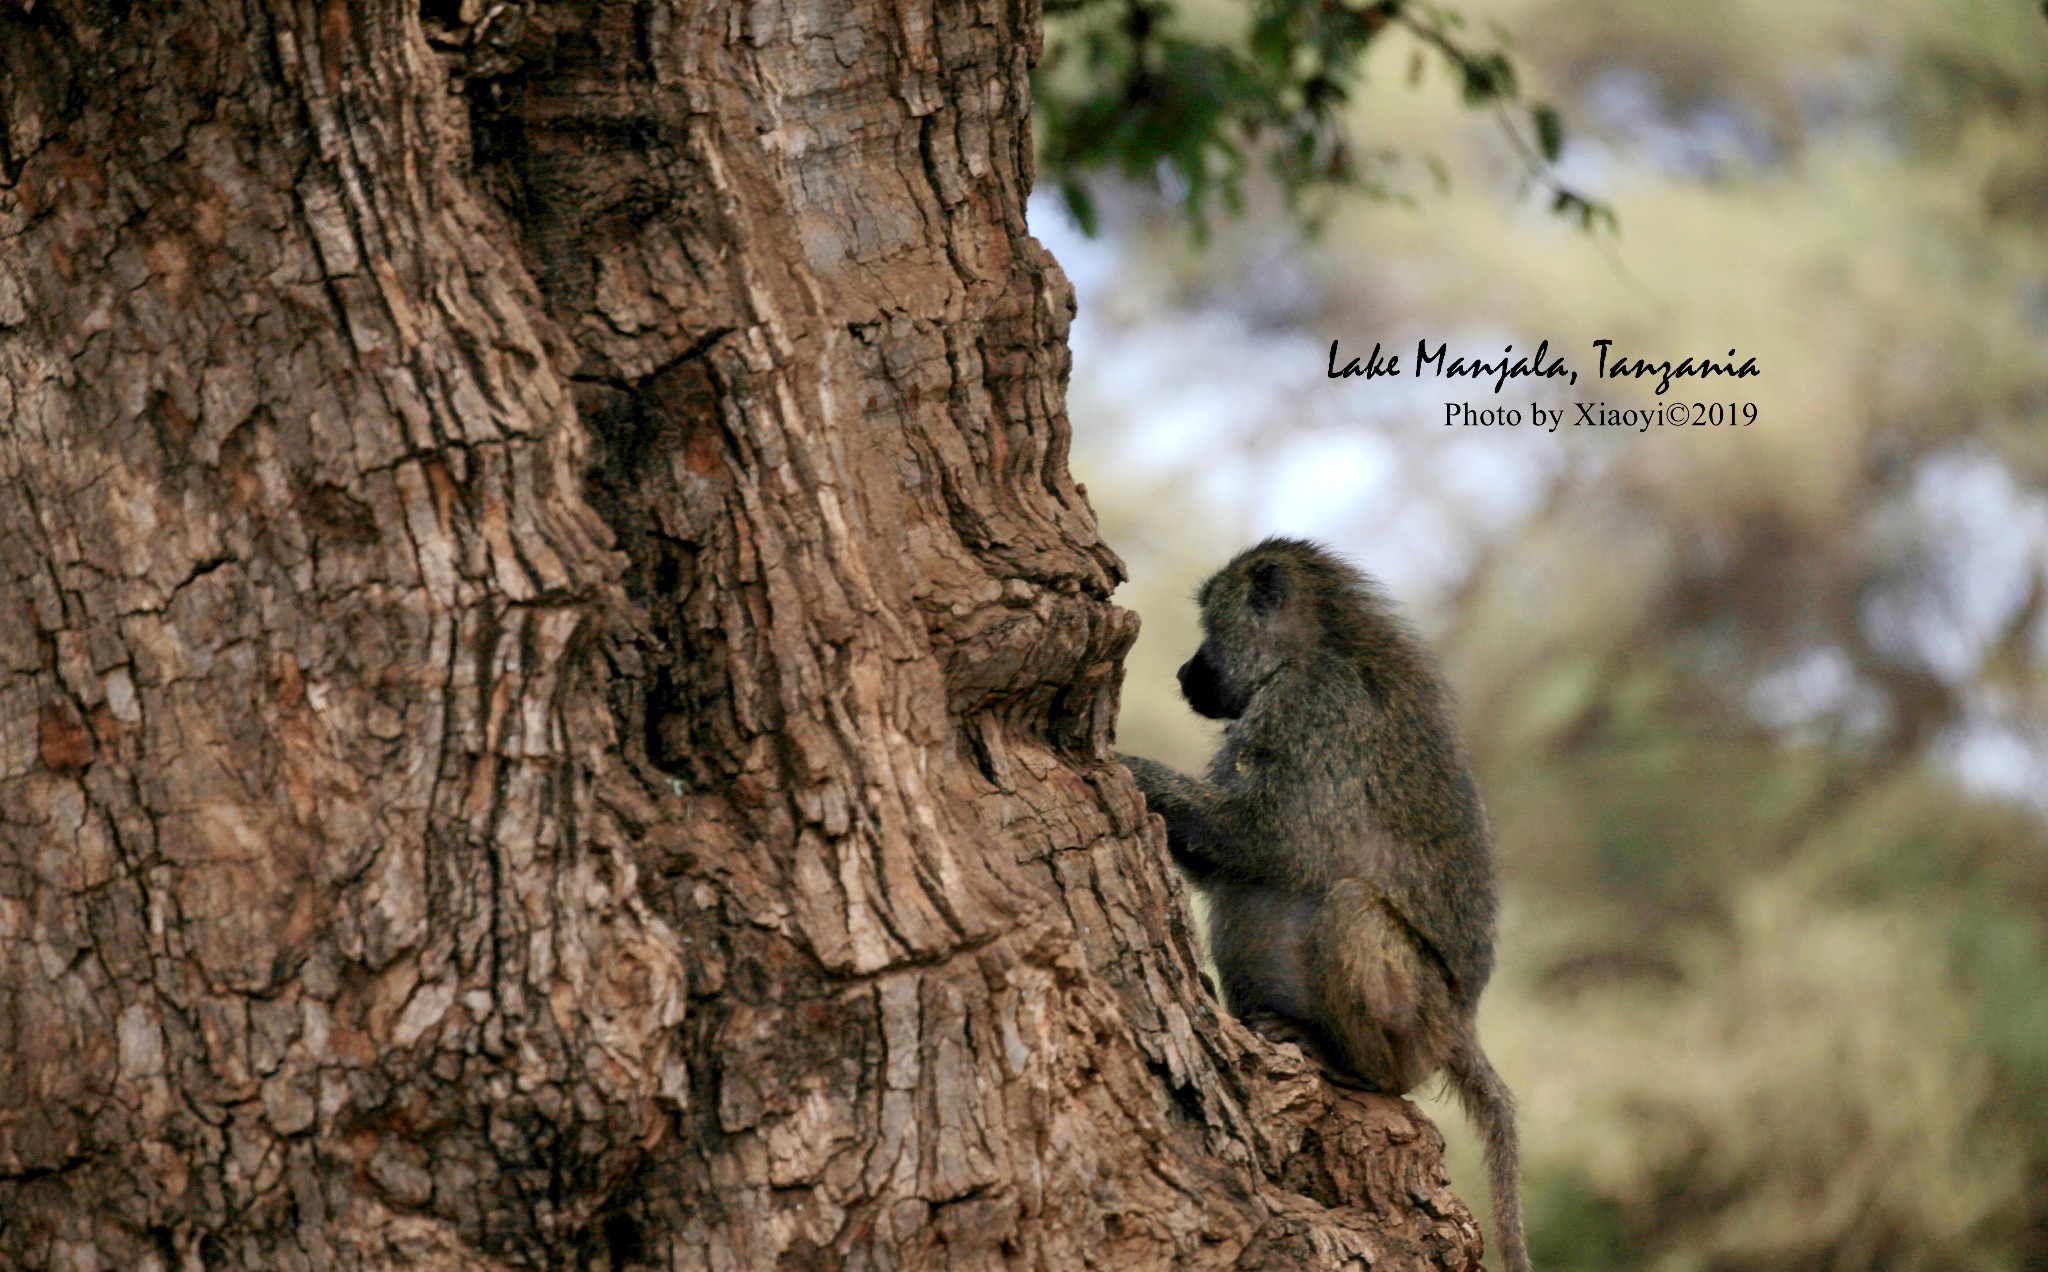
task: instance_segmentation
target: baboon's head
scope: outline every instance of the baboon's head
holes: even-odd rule
[[[1178,671],[1184,698],[1196,712],[1213,719],[1236,719],[1244,713],[1259,690],[1283,669],[1316,654],[1333,653],[1355,667],[1372,644],[1403,644],[1403,633],[1368,578],[1320,546],[1303,540],[1272,538],[1246,550],[1206,581],[1199,593],[1204,639],[1197,651]]]

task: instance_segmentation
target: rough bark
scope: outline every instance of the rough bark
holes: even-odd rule
[[[1062,392],[1071,292],[1023,223],[1035,9],[1014,3],[584,3],[19,0],[0,8],[0,1180],[0,1266],[34,1268],[1476,1267],[1476,1228],[1446,1187],[1435,1130],[1404,1101],[1344,1096],[1220,1016],[1198,980],[1181,890],[1108,739],[1133,619],[1107,600],[1120,572],[1066,470]]]

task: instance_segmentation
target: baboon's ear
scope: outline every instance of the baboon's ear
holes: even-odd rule
[[[1260,613],[1270,613],[1281,607],[1285,600],[1286,578],[1283,567],[1277,562],[1267,561],[1255,566],[1251,575],[1249,603],[1254,611]]]

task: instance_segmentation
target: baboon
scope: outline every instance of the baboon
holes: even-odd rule
[[[1275,537],[1246,550],[1207,581],[1199,592],[1204,640],[1178,674],[1183,694],[1194,711],[1229,723],[1206,780],[1190,778],[1154,761],[1121,755],[1167,828],[1169,849],[1208,902],[1208,936],[1225,1006],[1244,1023],[1277,1040],[1297,1042],[1343,1085],[1402,1095],[1444,1069],[1485,1141],[1497,1237],[1510,1272],[1528,1272],[1519,1201],[1518,1144],[1512,1096],[1483,1053],[1476,1032],[1476,1005],[1493,967],[1498,870],[1486,816],[1453,717],[1452,703],[1432,660],[1369,578],[1314,543]]]

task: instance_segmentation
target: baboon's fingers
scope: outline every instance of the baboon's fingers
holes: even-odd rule
[[[1241,1023],[1272,1042],[1297,1045],[1310,1062],[1316,1065],[1329,1083],[1353,1089],[1372,1091],[1382,1090],[1353,1069],[1346,1057],[1339,1053],[1327,1030],[1311,1023],[1293,1020],[1272,1011],[1257,1011],[1241,1018]]]

